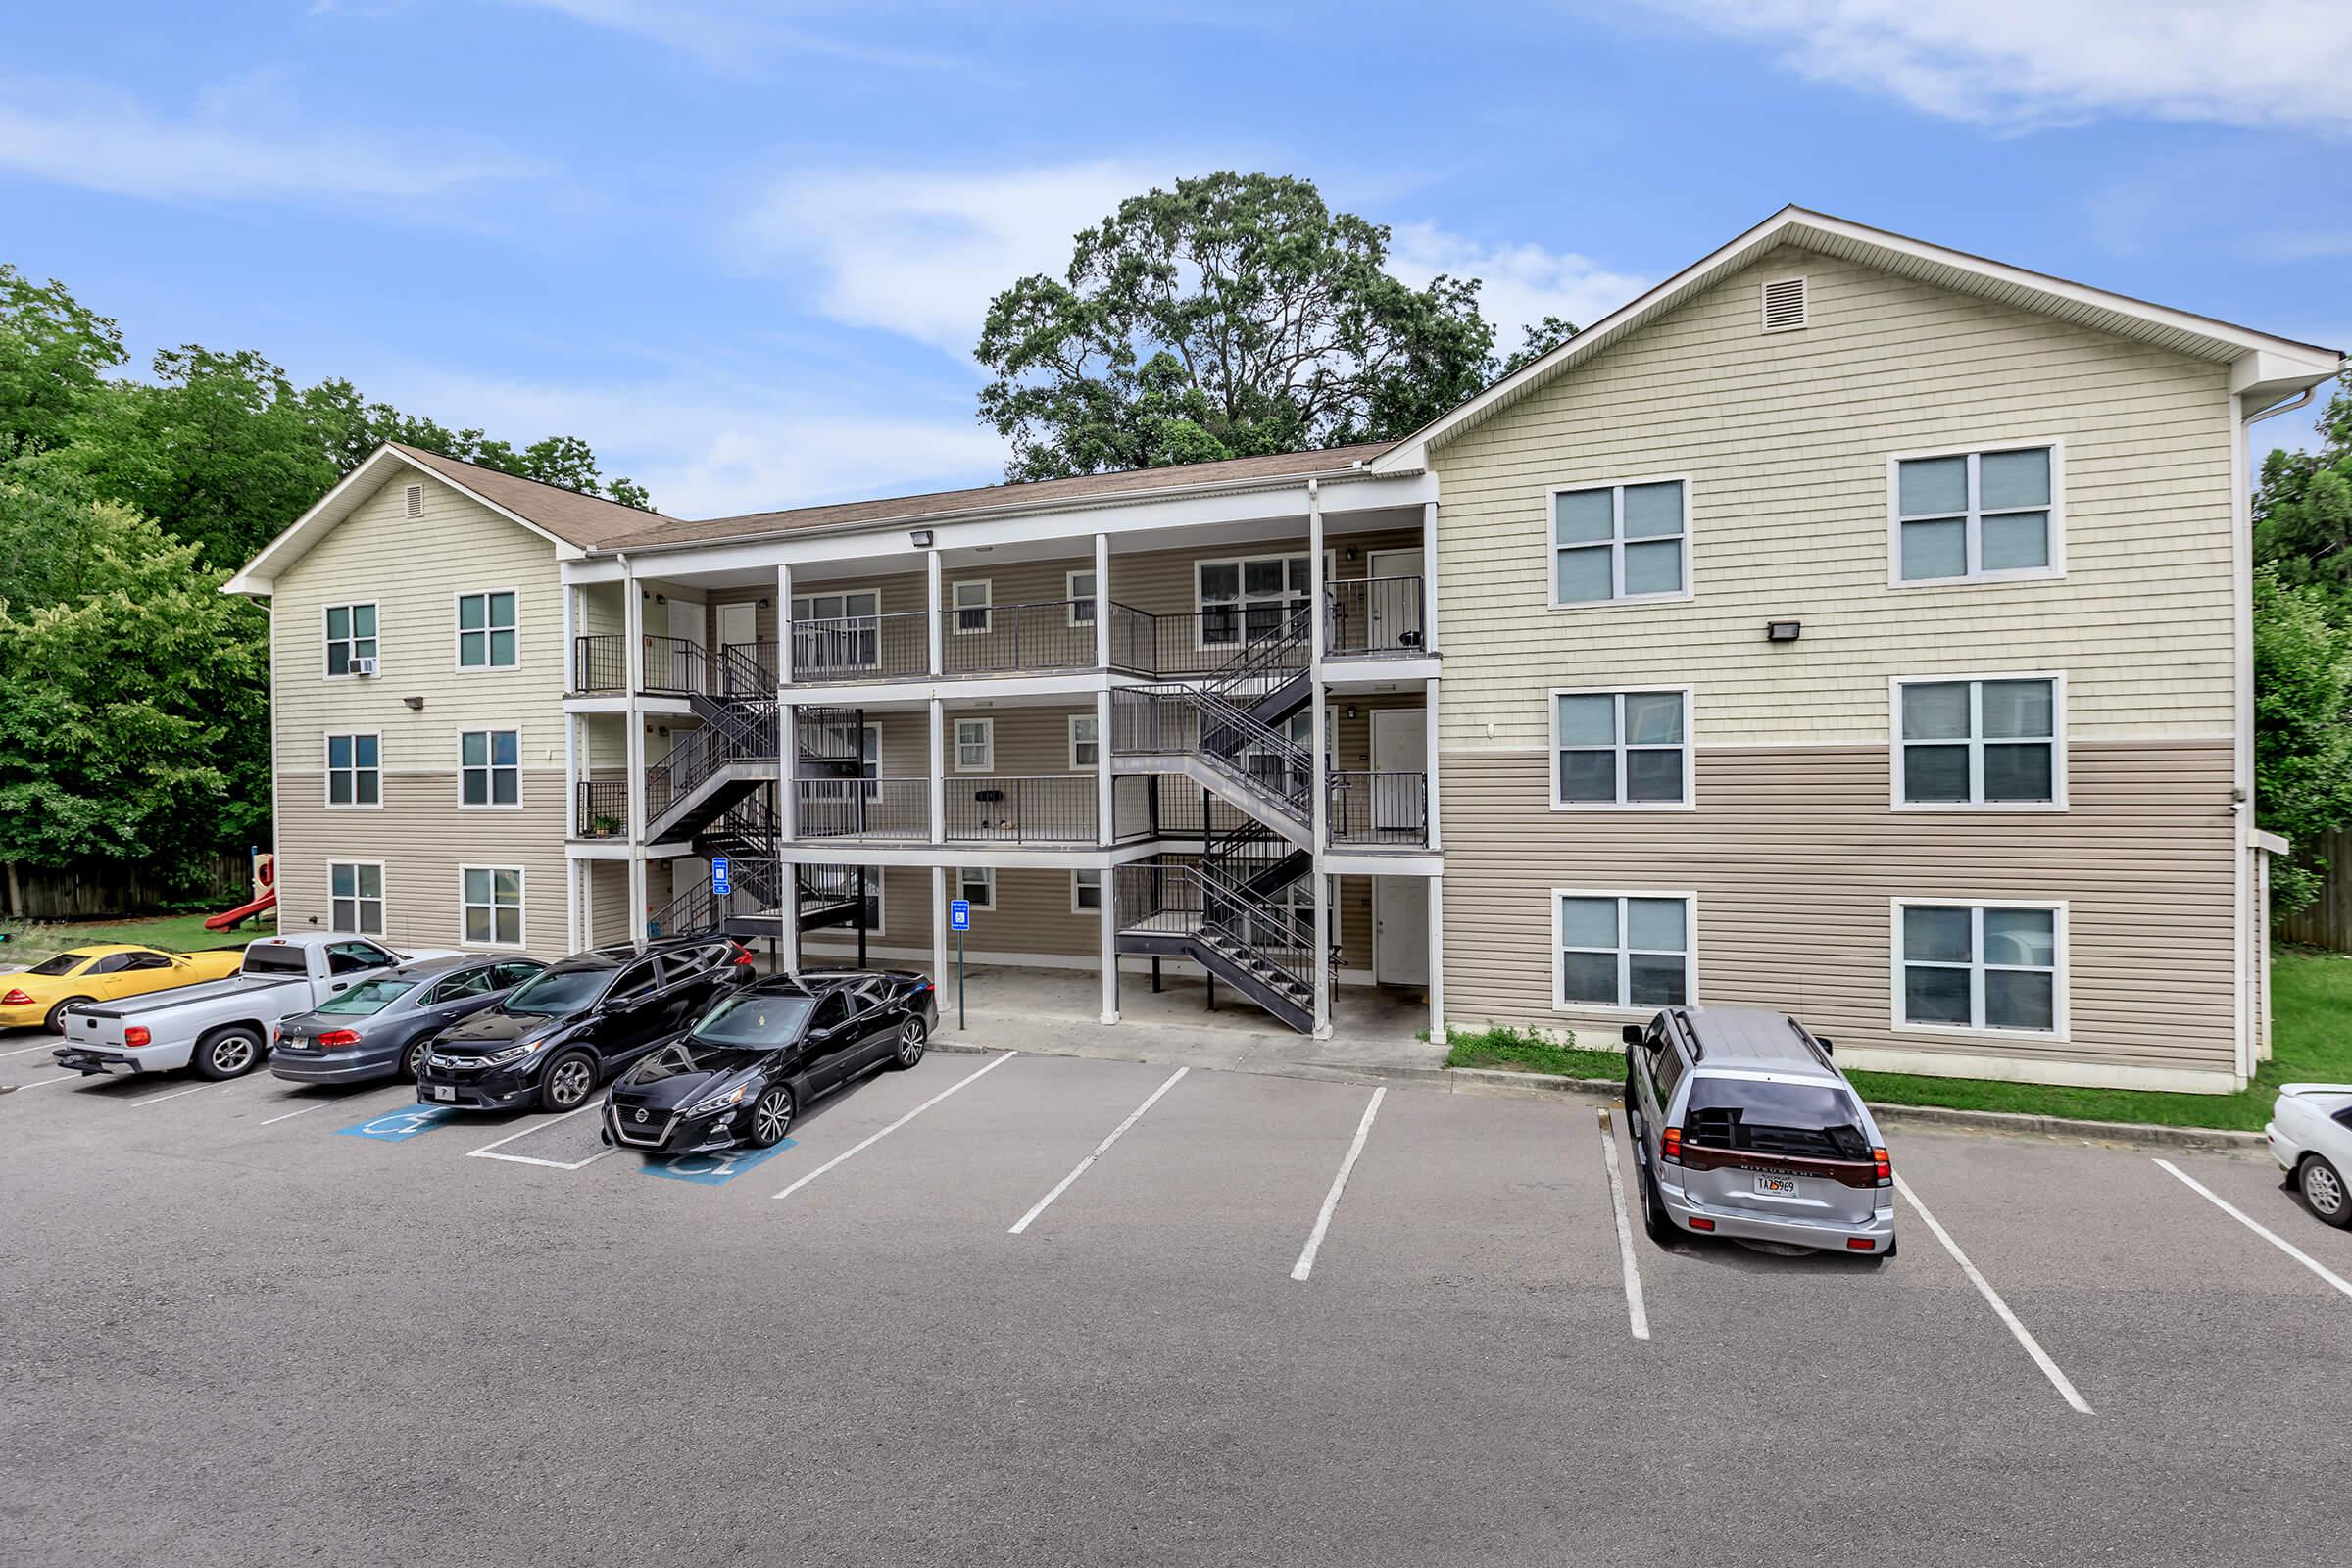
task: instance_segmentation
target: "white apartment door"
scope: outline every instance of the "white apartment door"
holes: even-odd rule
[[[1424,645],[1422,605],[1424,558],[1421,548],[1371,552],[1367,566],[1372,579],[1409,579],[1414,586],[1401,582],[1377,582],[1369,591],[1368,622],[1369,652],[1420,651]]]
[[[1374,876],[1373,884],[1375,927],[1374,959],[1376,983],[1387,985],[1427,985],[1429,981],[1429,941],[1428,936],[1429,883],[1426,878],[1411,876]]]
[[[742,676],[758,666],[757,606],[749,602],[731,602],[717,606],[716,616],[718,649],[722,671],[733,670]],[[731,693],[744,682],[739,678],[731,682],[722,681],[722,688]],[[737,657],[731,665],[724,661],[731,650]]]
[[[1370,756],[1374,776],[1371,780],[1371,826],[1384,835],[1410,835],[1412,842],[1425,842],[1427,747],[1426,709],[1372,709]]]
[[[708,683],[699,683],[694,679],[706,665],[699,654],[706,649],[705,607],[700,603],[671,598],[667,606],[667,633],[672,640],[670,651],[677,662],[667,685],[672,689],[683,689]],[[690,645],[697,653],[682,652],[675,646],[679,643]]]

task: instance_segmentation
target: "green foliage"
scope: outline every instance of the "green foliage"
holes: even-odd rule
[[[1385,270],[1389,229],[1328,207],[1310,181],[1224,172],[1125,200],[1111,217],[1078,234],[1065,275],[1021,277],[992,302],[975,354],[997,376],[980,394],[980,416],[1013,444],[1008,478],[1023,480],[1298,450],[1401,435],[1477,391],[1490,371],[1493,329],[1476,309],[1477,282],[1444,277],[1412,290]]]
[[[1626,1069],[1622,1050],[1576,1049],[1574,1033],[1562,1030],[1563,1039],[1555,1041],[1537,1033],[1491,1023],[1485,1030],[1473,1033],[1457,1026],[1448,1029],[1447,1067],[1471,1067],[1532,1072],[1582,1079],[1621,1080]]]
[[[1558,347],[1577,334],[1579,327],[1556,316],[1546,316],[1543,320],[1524,329],[1522,346],[1501,363],[1499,373],[1504,376],[1510,375]]]
[[[2352,374],[2338,381],[2321,418],[2322,446],[2317,453],[2274,450],[2265,462],[2254,505],[2256,563],[2275,566],[2282,585],[2316,587],[2328,596],[2334,619],[2352,621]]]
[[[2318,584],[2284,585],[2277,563],[2257,567],[2254,580],[2255,760],[2259,825],[2288,838],[2296,850],[2290,860],[2273,867],[2273,911],[2285,915],[2306,906],[2318,894],[2328,863],[2313,849],[2322,833],[2352,821],[2352,625],[2331,621],[2329,593]]]
[[[12,266],[0,262],[0,445],[13,450],[57,447],[66,439],[71,416],[99,389],[103,372],[125,360],[117,323],[82,307],[60,281],[35,286]]]

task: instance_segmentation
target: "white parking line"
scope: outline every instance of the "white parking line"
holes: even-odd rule
[[[601,1107],[604,1102],[599,1100],[546,1121],[536,1121],[482,1148],[467,1152],[467,1157],[482,1157],[563,1170],[577,1170],[612,1152],[612,1148],[603,1148],[586,1158],[577,1161],[565,1162],[525,1155],[494,1152],[506,1144],[514,1142],[529,1134],[556,1126],[578,1115]]]
[[[1306,1243],[1289,1277],[1296,1281],[1306,1281],[1352,1169],[1361,1153],[1386,1092],[1386,1086],[1376,1089],[1368,1102],[1353,1138],[1322,1205]]]
[[[266,1126],[270,1125],[322,1108],[338,1102],[318,1102],[296,1110],[266,1119],[258,1125]]]
[[[7,1052],[0,1052],[0,1059],[44,1051],[53,1052],[60,1048],[55,1037],[41,1044]]]
[[[132,1106],[142,1106],[179,1098],[213,1088],[225,1086],[208,1083],[193,1086],[148,1096],[128,1102]]]
[[[1641,1280],[1625,1199],[1611,1116],[1607,1107],[1597,1107],[1597,1119],[1613,1208],[1632,1336],[1639,1340],[1650,1339],[1643,1288]]]
[[[68,1071],[60,1073],[54,1076],[35,1080],[14,1086],[13,1092],[21,1092],[57,1083],[81,1081],[90,1075]]]
[[[1912,1190],[1901,1174],[1893,1177],[1896,1190],[1914,1209],[2055,1388],[2075,1410],[2085,1415],[2094,1413],[2077,1390],[1999,1295]]]
[[[2352,1297],[2352,1283],[2332,1271],[2219,1196],[2164,1158],[2157,1157],[2154,1162],[2214,1204],[2314,1273],[2332,1288],[2348,1297]]]
[[[1189,1068],[1181,1067],[1162,1083],[1102,1142],[1009,1229],[1008,1234],[1020,1235],[1067,1189],[1188,1072]]]
[[[1005,1052],[877,1132],[800,1178],[772,1197],[780,1200],[908,1122],[943,1100],[1017,1055],[1018,1052]]]

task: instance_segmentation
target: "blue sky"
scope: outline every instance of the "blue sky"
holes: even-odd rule
[[[0,62],[0,257],[119,318],[137,360],[179,341],[264,351],[303,381],[339,373],[373,397],[515,440],[577,433],[679,516],[992,480],[1004,454],[972,414],[983,375],[968,357],[988,296],[1019,274],[1066,262],[1069,235],[1135,191],[1225,166],[1311,176],[1332,202],[1395,227],[1395,269],[1418,284],[1439,270],[1482,277],[1506,340],[1547,311],[1588,322],[1788,202],[2332,347],[2352,344],[2352,6],[2297,0],[1635,0],[1446,6],[1227,4],[760,4],[745,0],[215,0],[208,3],[26,8]],[[2263,427],[2266,439],[2305,439],[2293,418]]]

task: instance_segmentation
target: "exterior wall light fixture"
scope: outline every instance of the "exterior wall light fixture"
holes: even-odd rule
[[[1777,620],[1768,623],[1768,641],[1776,643],[1799,641],[1801,630],[1801,622],[1794,620]]]

